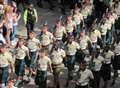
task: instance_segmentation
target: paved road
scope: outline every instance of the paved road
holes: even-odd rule
[[[56,18],[60,17],[61,15],[59,8],[55,8],[55,11],[50,11],[48,8],[47,10],[48,4],[46,3],[44,3],[46,7],[44,7],[44,9],[39,8],[36,6],[38,13],[39,19],[36,25],[35,26],[35,31],[39,31],[45,21],[47,21],[48,24],[50,28],[52,28],[55,22]],[[27,32],[26,34],[26,29],[23,21],[23,17],[20,21],[18,28],[19,26],[18,31],[17,35],[18,34],[19,35],[26,36]],[[60,82],[62,86],[60,87],[62,88],[66,88],[64,86],[66,82],[67,76],[67,69],[65,68],[61,74],[60,77]],[[29,84],[23,85],[23,87],[21,88],[37,88],[37,86],[35,84],[33,78],[32,80]],[[49,73],[48,74],[48,79],[47,83],[48,81],[48,86],[52,88],[54,84],[53,83],[53,75]],[[116,85],[114,87],[110,87],[110,86],[107,88],[120,88],[120,78],[118,78],[116,82]],[[68,88],[74,88],[74,83],[71,82]],[[103,84],[104,83],[101,83],[101,87]],[[20,7],[21,9],[21,6]]]

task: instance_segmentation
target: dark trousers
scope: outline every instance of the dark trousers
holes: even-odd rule
[[[88,85],[82,86],[76,85],[75,88],[88,88]]]
[[[26,24],[27,32],[27,36],[29,33],[29,32],[34,30],[34,22],[30,22]]]
[[[47,71],[37,71],[37,74],[35,80],[36,85],[40,86],[38,87],[41,88],[47,88]]]
[[[101,76],[100,71],[93,71],[94,78],[93,87],[94,88],[99,88],[100,80]]]

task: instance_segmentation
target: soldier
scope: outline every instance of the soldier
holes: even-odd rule
[[[120,42],[119,37],[117,42],[116,42],[114,51],[115,55],[112,61],[112,63],[114,71],[114,75],[112,85],[116,84],[115,83],[115,81],[118,76],[118,71],[120,68],[120,62],[119,64],[120,60],[119,57],[120,59]]]
[[[29,32],[34,30],[35,21],[36,23],[38,20],[37,12],[33,5],[34,4],[30,4],[30,5],[26,10],[25,8],[24,15],[24,22],[26,26],[27,30],[27,36]]]
[[[14,73],[14,64],[13,66],[14,62],[14,61],[10,52],[9,53],[6,49],[5,43],[4,45],[3,42],[0,42],[0,86],[1,88],[5,88],[7,85],[9,74],[9,65],[11,68],[11,72]]]
[[[36,75],[35,82],[39,87],[40,88],[47,88],[47,78],[48,66],[50,68],[50,72],[54,72],[52,71],[51,60],[46,54],[48,54],[45,52],[47,51],[42,49],[39,53],[39,57],[37,63],[37,74]]]
[[[70,35],[68,38],[68,40],[66,44],[65,45],[65,49],[67,57],[66,58],[66,62],[68,70],[68,78],[66,86],[68,86],[69,81],[72,80],[72,76],[71,76],[74,69],[75,61],[76,60],[75,57],[76,52],[80,49],[80,47],[78,43],[74,41],[74,39],[73,35]]]
[[[99,88],[100,81],[101,75],[100,73],[102,65],[104,61],[104,59],[100,54],[100,48],[101,47],[97,46],[97,49],[95,53],[94,52],[94,57],[93,55],[91,62],[92,60],[92,65],[91,69],[93,73],[94,77],[94,83],[93,88]]]
[[[93,74],[91,70],[87,69],[86,64],[86,62],[84,61],[80,63],[80,68],[78,72],[77,71],[78,77],[76,83],[76,84],[75,88],[90,88],[88,87],[90,80],[93,80],[94,78]]]
[[[42,31],[39,37],[40,37],[40,40],[42,48],[46,49],[50,51],[50,46],[53,42],[54,38],[52,33],[48,31],[48,27],[47,26],[43,26]]]
[[[55,40],[60,42],[62,47],[63,44],[63,40],[66,36],[66,30],[64,26],[62,24],[61,20],[57,20],[55,27],[53,31],[53,34],[55,38]]]
[[[80,33],[82,25],[81,27],[81,25],[83,22],[83,16],[80,12],[80,10],[81,9],[77,8],[74,10],[73,19],[75,21],[76,25],[77,37],[78,38],[79,37],[79,33]]]
[[[54,77],[54,83],[56,88],[60,88],[60,84],[59,82],[60,76],[59,78],[61,70],[64,69],[63,59],[64,59],[66,55],[64,50],[60,48],[60,44],[57,40],[54,45],[53,43],[53,48],[50,54],[52,62],[52,65]]]
[[[96,47],[100,39],[101,42],[101,35],[100,31],[95,28],[97,28],[96,25],[93,25],[91,30],[90,35],[91,42],[93,46],[92,46],[95,51],[96,49]]]
[[[76,24],[72,19],[72,15],[68,15],[67,18],[65,25],[66,29],[68,35],[73,34],[75,38],[76,36]]]
[[[104,81],[104,85],[103,88],[106,88],[108,86],[108,82],[111,78],[111,60],[112,60],[114,56],[114,51],[113,53],[110,49],[110,46],[106,46],[103,52],[103,55],[105,59],[104,58],[104,62],[101,68],[101,75]]]
[[[30,60],[29,54],[29,50],[28,49],[24,44],[24,39],[23,38],[19,38],[19,39],[15,48],[15,59],[16,57],[15,64],[15,72],[17,76],[17,80],[15,84],[16,88],[23,80],[24,73],[25,67],[25,57],[28,56]]]
[[[36,67],[37,56],[39,56],[37,54],[41,47],[40,45],[40,41],[36,38],[35,37],[35,33],[36,32],[33,31],[29,32],[29,36],[27,42],[27,46],[29,50],[31,60],[30,58],[30,76],[28,77],[31,77],[33,71]]]

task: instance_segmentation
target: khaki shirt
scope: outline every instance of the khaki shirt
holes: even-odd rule
[[[83,19],[83,16],[80,12],[79,14],[75,14],[73,17],[74,21],[75,21],[76,25],[79,25]]]
[[[66,24],[66,30],[68,33],[72,33],[74,29],[74,28],[76,25],[77,24],[73,21],[72,21]]]
[[[84,70],[86,71],[80,71],[79,74],[80,76],[78,80],[77,79],[77,84],[83,86],[85,86],[89,84],[90,79],[94,79],[94,77],[92,71],[91,71],[88,69]]]
[[[101,34],[99,30],[96,30],[90,33],[90,38],[92,43],[96,43],[98,38],[101,38]]]
[[[52,64],[56,64],[55,65],[59,64],[63,62],[63,59],[66,55],[64,50],[63,49],[59,49],[56,51],[57,50],[53,50],[53,53],[52,51],[51,56]]]
[[[75,55],[78,49],[80,49],[80,47],[78,43],[74,41],[70,44],[69,42],[65,47],[66,47],[66,54],[69,55]]]
[[[22,46],[20,49],[20,47],[16,48],[16,59],[24,59],[27,54],[29,51],[27,47],[26,46]]]
[[[93,70],[96,71],[100,71],[101,70],[102,62],[104,62],[104,58],[102,56],[98,56],[96,59],[95,57],[93,61],[94,65]]]
[[[109,50],[109,51],[105,53],[105,62],[106,64],[110,64],[111,63],[111,59],[113,55],[114,57],[114,53],[113,52]]]
[[[87,36],[83,36],[85,37],[80,37],[79,42],[80,47],[82,50],[87,48],[88,44],[88,41],[90,41],[90,38]]]
[[[49,65],[51,65],[51,59],[46,56],[43,58],[39,58],[38,63],[37,61],[37,66],[38,70],[42,71],[46,71]]]
[[[31,40],[30,38],[27,42],[27,45],[29,49],[31,52],[36,51],[39,49],[40,45],[40,41],[38,39],[34,38]]]
[[[56,28],[54,34],[55,38],[58,40],[62,40],[63,35],[66,34],[66,31],[64,26],[59,27],[61,28]]]
[[[53,34],[49,32],[44,33],[46,34],[43,33],[40,37],[40,39],[41,45],[46,46],[50,44],[52,41],[53,43]]]
[[[5,54],[0,53],[0,67],[4,67],[10,65],[8,64],[13,64],[14,62],[12,56],[12,54],[8,52],[3,53]]]

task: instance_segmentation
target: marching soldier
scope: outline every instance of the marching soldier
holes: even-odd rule
[[[78,39],[79,35],[79,34],[81,30],[81,23],[83,23],[83,16],[80,12],[80,10],[81,9],[77,8],[74,10],[73,19],[75,21],[76,25],[77,36],[76,36]]]
[[[69,35],[73,34],[75,38],[76,36],[76,24],[72,19],[72,15],[68,15],[67,18],[65,25],[68,36]]]
[[[64,26],[63,26],[61,21],[59,20],[57,20],[53,33],[54,36],[56,41],[59,41],[61,44],[62,47],[64,40],[66,36],[66,30]]]
[[[94,80],[94,78],[93,74],[91,70],[87,69],[86,64],[86,62],[84,61],[80,63],[80,68],[78,72],[77,71],[78,77],[76,83],[76,84],[75,88],[89,88],[89,84],[90,80]]]
[[[53,42],[54,38],[52,33],[48,31],[48,27],[47,26],[43,26],[42,31],[39,37],[40,37],[40,40],[42,48],[47,49],[49,52],[50,50],[50,46]]]
[[[56,86],[54,87],[59,88],[60,88],[59,77],[61,71],[64,67],[63,60],[64,59],[66,55],[64,50],[60,48],[60,44],[57,40],[54,45],[53,43],[53,48],[50,55],[51,57],[52,65],[54,77],[54,82]]]
[[[68,38],[68,40],[66,44],[65,43],[65,47],[66,55],[67,55],[66,62],[68,70],[68,80],[66,86],[68,86],[69,81],[72,80],[72,76],[71,76],[74,69],[75,61],[76,60],[75,57],[76,52],[80,49],[80,47],[78,43],[74,41],[74,39],[73,35],[70,35]]]
[[[19,39],[15,48],[15,59],[16,57],[15,64],[15,72],[17,76],[17,80],[15,84],[16,88],[23,80],[24,73],[25,67],[25,58],[27,55],[30,60],[29,54],[29,50],[28,49],[24,44],[24,39],[23,38],[19,38]]]
[[[111,51],[109,46],[106,46],[103,52],[103,55],[105,59],[104,58],[104,62],[101,68],[101,75],[104,81],[104,87],[102,88],[106,88],[108,86],[108,82],[111,78],[111,60],[112,60],[114,56],[114,52]]]
[[[114,76],[112,84],[113,86],[115,83],[115,81],[118,76],[118,71],[120,68],[120,62],[119,64],[120,60],[119,57],[120,59],[120,41],[118,37],[118,40],[115,45],[116,45],[115,48],[114,52],[115,54],[114,59],[113,57],[112,63],[114,71]]]
[[[30,74],[29,79],[31,76],[34,69],[35,71],[36,65],[36,63],[38,55],[37,56],[39,49],[40,51],[41,46],[40,45],[40,41],[35,37],[35,33],[36,32],[32,31],[30,33],[29,31],[29,36],[27,42],[27,46],[29,50],[30,58],[30,65],[29,63],[30,69]]]
[[[28,8],[25,9],[24,16],[24,22],[26,26],[27,30],[27,36],[29,32],[34,30],[35,21],[36,23],[38,20],[37,12],[32,3]]]
[[[100,54],[100,48],[101,47],[97,46],[97,49],[93,56],[91,60],[92,61],[92,65],[91,69],[93,73],[94,77],[94,83],[93,88],[99,88],[100,81],[101,75],[100,73],[102,65],[104,61],[104,59]]]
[[[46,50],[42,49],[39,53],[39,57],[37,63],[37,72],[35,80],[35,82],[39,87],[40,88],[47,88],[47,76],[48,68],[49,68],[51,73],[52,71],[53,73],[51,64],[51,60],[47,55],[47,54]]]
[[[14,61],[11,54],[9,54],[11,53],[6,50],[6,46],[1,42],[0,43],[0,85],[1,83],[0,87],[3,88],[5,88],[7,86],[9,74],[9,65],[11,68],[11,72],[14,73]]]

